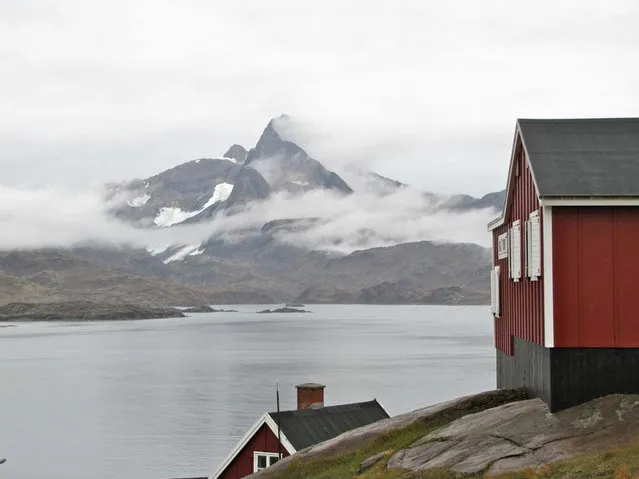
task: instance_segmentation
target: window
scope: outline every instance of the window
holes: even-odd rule
[[[257,472],[262,470],[276,463],[279,459],[279,454],[275,453],[262,452],[256,451],[254,454],[254,463],[253,472]]]
[[[516,282],[521,278],[521,230],[520,221],[516,220],[512,225],[510,232],[510,244],[509,267],[509,273],[511,278]]]
[[[499,317],[500,315],[500,266],[495,266],[491,271],[491,311],[495,317]]]
[[[500,235],[499,234],[497,242],[498,248],[498,259],[503,259],[508,257],[508,233],[504,233]]]
[[[529,219],[526,223],[526,271],[527,275],[532,281],[536,281],[541,275],[541,237],[540,220],[538,211],[535,211],[530,214]]]

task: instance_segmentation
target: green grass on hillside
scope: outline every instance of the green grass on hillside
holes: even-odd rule
[[[351,479],[357,475],[360,465],[365,459],[384,451],[388,451],[388,458],[395,451],[406,448],[419,439],[434,430],[438,426],[419,421],[403,429],[398,429],[371,440],[355,451],[323,458],[308,460],[293,459],[286,472],[277,475],[278,478],[287,479]],[[383,477],[394,477],[390,474]]]

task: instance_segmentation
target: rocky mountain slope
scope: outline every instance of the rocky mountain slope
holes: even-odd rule
[[[130,303],[157,304],[171,306],[224,302],[226,298],[225,291],[192,283],[188,284],[150,275],[137,275],[120,269],[112,268],[84,260],[78,255],[65,251],[35,251],[33,252],[18,252],[0,253],[0,304],[13,302],[72,301],[86,300],[101,303]],[[233,298],[240,303],[268,303],[276,301],[270,296],[254,291],[244,291],[240,289],[233,292]]]
[[[322,202],[331,203],[332,211],[358,207],[359,195],[365,194],[366,201],[387,202],[400,213],[403,207],[410,208],[414,215],[461,214],[473,211],[495,215],[503,201],[503,191],[476,198],[466,195],[445,196],[422,191],[406,200],[395,197],[412,187],[369,171],[350,171],[355,187],[351,187],[338,173],[329,170],[282,134],[281,124],[291,119],[283,116],[270,121],[255,146],[249,150],[235,143],[222,157],[196,159],[149,177],[108,185],[105,200],[109,202],[111,214],[149,235],[146,248],[84,244],[65,251],[0,252],[0,301],[78,299],[159,302],[168,305],[207,301],[213,303],[302,301],[307,302],[473,304],[488,302],[489,249],[473,244],[423,240],[406,242],[401,229],[382,232],[374,221],[354,226],[323,211]],[[198,236],[184,234],[185,228],[198,227]],[[297,205],[309,203],[318,216]],[[309,238],[324,238],[318,248]],[[373,205],[363,215],[376,214]]]

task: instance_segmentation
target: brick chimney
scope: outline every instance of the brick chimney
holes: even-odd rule
[[[324,407],[324,385],[315,383],[304,383],[296,386],[297,392],[297,410],[303,409]]]

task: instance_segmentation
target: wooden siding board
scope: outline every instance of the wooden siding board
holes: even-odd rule
[[[525,223],[529,218],[530,213],[540,209],[540,207],[530,169],[528,167],[524,152],[518,139],[515,146],[517,152],[513,157],[516,164],[511,169],[520,173],[511,178],[511,185],[513,189],[512,200],[509,210],[510,214],[502,226],[493,231],[493,244],[496,252],[498,235],[508,232],[513,222],[519,220],[521,225],[522,243],[521,253],[522,269],[522,278],[516,282],[510,278],[509,265],[509,259],[512,252],[509,248],[509,258],[499,260],[493,252],[493,265],[500,265],[500,285],[501,313],[500,317],[495,319],[495,344],[497,349],[509,355],[513,355],[513,337],[544,345],[543,294],[543,276],[536,281],[532,281],[527,277],[525,267]],[[540,211],[540,221],[544,221]]]
[[[579,237],[575,233],[579,227],[579,219],[578,212],[572,209],[554,208],[552,216],[553,227],[553,272],[554,324],[555,346],[574,347],[579,346],[579,289],[580,285],[579,276],[580,272]]]
[[[580,280],[581,284],[580,293],[580,347],[602,347],[614,345],[614,298],[612,213],[612,209],[597,210],[583,208],[580,213],[579,221],[580,257]]]
[[[637,277],[639,270],[639,209],[632,207],[614,210],[614,237],[615,313],[616,347],[639,347],[639,281]]]

